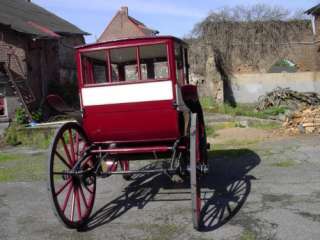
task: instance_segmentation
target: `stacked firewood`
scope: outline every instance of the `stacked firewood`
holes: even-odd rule
[[[283,125],[288,133],[293,133],[291,134],[300,133],[320,133],[320,107],[310,107],[294,112],[290,117],[289,115]]]
[[[284,107],[291,110],[297,110],[306,107],[320,105],[320,95],[314,92],[299,92],[291,90],[288,88],[276,88],[274,90],[259,98],[256,108],[259,111],[261,111],[271,107]]]

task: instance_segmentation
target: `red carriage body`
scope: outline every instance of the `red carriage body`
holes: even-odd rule
[[[188,72],[187,44],[181,40],[170,36],[158,36],[145,38],[127,39],[81,46],[77,48],[76,56],[78,71],[78,80],[82,120],[81,126],[74,123],[68,123],[59,129],[53,142],[49,159],[49,189],[52,194],[53,205],[59,219],[68,227],[79,227],[87,220],[92,208],[86,200],[90,200],[95,193],[96,177],[117,174],[128,175],[147,171],[129,170],[129,160],[136,155],[166,153],[171,157],[170,169],[155,169],[148,172],[176,172],[190,168],[194,215],[194,227],[199,228],[200,206],[200,187],[197,181],[197,166],[206,164],[206,143],[205,130],[202,111],[198,98],[196,86],[189,85]],[[55,171],[53,166],[59,161],[67,169]],[[62,176],[61,184],[55,184],[55,175]],[[78,209],[78,217],[74,218],[76,204]],[[70,214],[65,212],[70,201]],[[88,199],[83,192],[88,187]],[[87,208],[82,209],[81,198]],[[122,166],[122,171],[117,171],[117,165]],[[107,170],[103,167],[105,163],[110,166]],[[61,201],[58,195],[63,195]],[[74,200],[69,200],[71,194]],[[185,160],[190,159],[190,164]],[[179,166],[173,167],[175,163]]]
[[[79,81],[81,100],[81,106],[83,110],[83,126],[90,139],[94,141],[134,142],[139,141],[149,142],[153,141],[176,140],[181,134],[179,130],[179,114],[177,110],[177,90],[187,84],[187,76],[181,67],[177,69],[175,50],[181,52],[180,59],[185,56],[183,52],[186,47],[185,43],[173,37],[156,37],[152,38],[130,39],[104,43],[95,44],[78,48],[77,56]],[[97,69],[101,63],[105,65],[105,69],[100,71],[104,76],[98,76]],[[98,58],[89,57],[95,54],[100,56],[100,62],[94,62]],[[117,52],[126,56],[123,60],[116,56]]]

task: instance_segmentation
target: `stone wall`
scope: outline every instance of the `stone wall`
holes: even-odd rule
[[[295,73],[257,73],[239,74],[235,74],[232,78],[232,87],[233,95],[237,103],[253,103],[257,101],[260,96],[265,94],[269,92],[278,87],[285,88],[289,88],[296,91],[303,92],[316,92],[320,94],[320,72],[299,72]]]
[[[8,63],[9,57],[8,59],[8,54],[11,53],[15,53],[18,57],[20,59],[21,65],[23,72],[27,71],[26,55],[27,47],[27,42],[24,35],[11,30],[0,26],[0,62],[3,62]],[[21,70],[19,66],[15,60],[14,59],[11,63],[11,69],[16,72],[20,74],[21,74]]]
[[[244,95],[248,93],[245,89],[246,77],[232,77],[248,74],[254,76],[263,76],[262,79],[270,79],[270,83],[266,80],[258,83],[267,85],[265,89],[270,89],[269,86],[277,86],[271,78],[284,75],[273,75],[275,74],[267,75],[273,65],[280,60],[286,59],[295,64],[297,73],[304,73],[309,72],[312,76],[314,72],[320,72],[320,44],[317,40],[319,36],[314,36],[312,32],[312,25],[302,21],[300,31],[301,38],[297,39],[290,39],[290,42],[285,42],[281,43],[281,47],[275,52],[266,53],[261,56],[258,54],[253,53],[256,57],[253,62],[245,61],[241,58],[236,46],[232,53],[232,65],[225,76],[218,71],[216,64],[216,60],[212,53],[211,47],[196,39],[192,39],[188,40],[190,47],[189,55],[192,75],[190,79],[198,84],[201,96],[209,96],[214,98],[217,102],[221,102],[221,94],[223,97],[222,101],[226,101],[226,96],[232,94],[225,86],[231,83],[234,87],[234,81],[241,86],[241,90],[245,91]],[[290,87],[291,83],[296,89],[295,83],[276,77],[277,81],[286,86]],[[242,95],[238,91],[234,91],[239,95],[235,96],[235,100],[243,101]],[[256,100],[255,94],[252,100],[246,99],[249,102]],[[262,90],[256,93],[265,93]],[[203,79],[201,82],[196,79]],[[197,76],[194,80],[192,76]],[[239,82],[243,80],[242,84]],[[252,46],[254,49],[256,46]]]

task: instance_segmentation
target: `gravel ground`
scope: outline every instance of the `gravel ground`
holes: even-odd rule
[[[202,195],[203,199],[202,218],[202,231],[198,232],[192,229],[190,193],[188,186],[183,184],[173,184],[164,176],[153,176],[137,177],[134,181],[126,182],[119,176],[98,180],[98,191],[93,214],[86,228],[80,231],[65,229],[57,220],[53,214],[48,198],[45,182],[9,182],[0,184],[0,239],[78,239],[147,239],[151,240],[176,239],[212,239],[217,240],[221,239],[258,240],[270,239],[293,240],[318,240],[320,235],[320,136],[298,136],[265,141],[254,144],[237,146],[231,145],[223,149],[211,152],[210,162],[211,170],[207,178],[203,180]],[[29,153],[24,150],[25,155]]]

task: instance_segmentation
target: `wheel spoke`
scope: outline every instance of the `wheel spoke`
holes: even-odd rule
[[[91,194],[93,194],[93,192],[89,187],[84,185],[84,188]]]
[[[77,204],[78,217],[79,219],[77,220],[81,220],[82,218],[81,210],[81,206],[79,192],[78,186],[77,189],[76,188],[75,193]]]
[[[71,158],[73,162],[73,165],[76,161],[75,156],[74,145],[72,133],[72,130],[70,129],[68,129],[69,137],[71,152]]]
[[[74,217],[74,212],[75,198],[75,188],[73,188],[72,199],[71,209],[70,214],[70,220],[73,221]]]
[[[68,151],[67,145],[64,138],[63,137],[62,135],[61,140],[63,144],[64,150],[67,156],[69,162],[72,167],[74,165],[72,160],[70,156],[69,149]]]
[[[70,169],[72,168],[62,156],[58,151],[55,151],[55,155],[57,155],[60,160]]]
[[[81,185],[79,185],[79,190],[84,203],[86,208],[88,209],[89,207],[84,194],[83,190]]]
[[[64,213],[67,206],[67,204],[69,200],[71,192],[73,189],[73,185],[70,185],[70,186],[67,193],[66,197],[64,201],[62,209],[61,209],[63,213]]]
[[[71,183],[72,179],[71,177],[56,193],[55,192],[55,196],[58,196],[67,186],[68,185]]]

